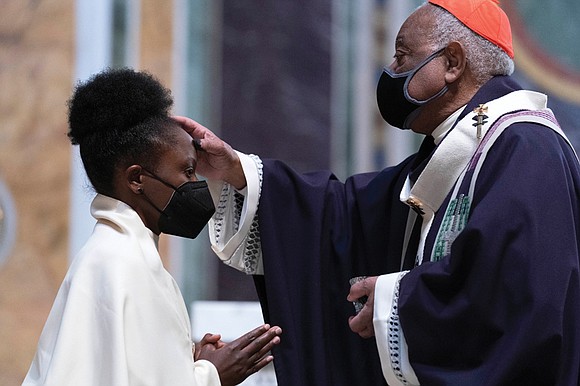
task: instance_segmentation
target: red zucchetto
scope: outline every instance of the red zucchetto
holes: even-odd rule
[[[429,0],[429,3],[439,6],[443,8],[452,14],[470,29],[479,35],[503,49],[508,54],[510,58],[514,58],[511,29],[508,17],[500,7],[498,0]]]

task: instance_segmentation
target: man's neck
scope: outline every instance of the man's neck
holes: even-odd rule
[[[434,139],[435,144],[438,145],[453,126],[457,119],[460,115],[465,107],[466,105],[462,106],[450,115],[440,124],[432,131],[431,135]]]

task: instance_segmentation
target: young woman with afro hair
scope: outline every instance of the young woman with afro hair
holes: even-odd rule
[[[158,250],[158,237],[161,232],[194,239],[214,212],[213,202],[205,182],[196,179],[196,150],[191,137],[169,114],[173,103],[170,91],[151,75],[130,69],[104,70],[77,86],[69,103],[69,137],[73,145],[79,145],[82,162],[96,193],[90,212],[96,220],[94,231],[72,263],[60,288],[41,335],[36,353],[23,385],[94,386],[153,385],[173,386],[190,385],[235,385],[271,362],[270,348],[279,342],[280,327],[260,326],[230,343],[221,342],[219,335],[208,334],[196,345],[192,344],[189,318],[183,298],[175,281],[164,268]]]

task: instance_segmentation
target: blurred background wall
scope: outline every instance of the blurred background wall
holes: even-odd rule
[[[387,127],[377,114],[373,91],[382,68],[391,62],[394,37],[402,21],[421,1],[397,0],[171,0],[1,0],[0,5],[0,385],[20,385],[33,356],[39,335],[70,260],[89,235],[93,222],[87,210],[93,195],[79,164],[78,153],[67,141],[66,102],[75,83],[109,66],[128,66],[150,71],[174,91],[175,113],[189,115],[210,127],[239,150],[283,159],[300,171],[331,168],[340,178],[396,163],[416,148],[419,136]],[[579,32],[580,3],[575,0],[502,0],[502,4],[512,20],[516,49],[516,77],[527,87],[550,94],[550,104],[575,146],[580,149],[580,48],[575,40]],[[256,301],[252,280],[218,263],[209,249],[206,234],[193,241],[164,237],[161,244],[165,264],[178,281],[188,304],[197,300]]]
[[[74,0],[20,1],[0,1],[0,178],[5,188],[2,192],[0,267],[0,385],[15,385],[21,382],[34,353],[36,341],[67,266],[69,183],[70,148],[66,140],[66,101],[71,89],[74,61]]]

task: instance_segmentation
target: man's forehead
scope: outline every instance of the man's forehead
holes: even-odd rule
[[[395,40],[395,46],[397,47],[401,46],[412,47],[425,44],[427,41],[433,26],[433,22],[426,7],[421,7],[409,16],[403,24],[400,29]]]

